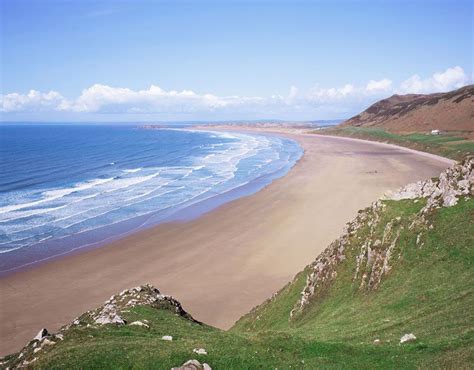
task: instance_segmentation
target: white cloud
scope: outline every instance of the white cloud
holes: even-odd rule
[[[352,100],[356,99],[358,100],[363,99],[369,96],[390,92],[392,83],[392,81],[386,78],[381,80],[370,80],[366,86],[360,86],[358,87],[351,84],[346,84],[340,87],[332,88],[324,88],[316,87],[312,89],[308,95],[309,100],[316,102],[326,103],[328,102],[345,100],[349,99]]]
[[[1,105],[0,111],[8,112],[15,111],[45,111],[53,109],[53,110],[64,101],[64,97],[56,91],[51,91],[44,93],[35,90],[31,90],[26,94],[12,93],[0,96],[0,101]]]
[[[25,94],[15,93],[0,95],[0,112],[39,112],[46,111],[88,113],[134,113],[178,115],[184,113],[194,116],[216,113],[238,117],[248,114],[272,116],[305,112],[310,115],[323,109],[329,112],[341,111],[354,113],[373,102],[394,93],[426,93],[438,91],[446,91],[466,85],[470,81],[461,67],[453,67],[425,79],[415,75],[402,82],[398,88],[393,87],[392,81],[386,78],[378,80],[371,80],[366,84],[357,86],[349,83],[338,87],[315,87],[306,92],[302,92],[295,86],[291,86],[287,96],[273,95],[268,97],[248,96],[220,96],[208,93],[200,94],[190,90],[165,90],[153,84],[147,89],[140,90],[96,84],[83,90],[77,98],[67,99],[56,91],[44,92],[32,90]]]
[[[426,79],[422,79],[419,75],[414,75],[402,82],[399,91],[401,93],[425,93],[444,92],[459,88],[467,84],[469,81],[468,77],[460,66],[446,69],[446,71],[434,73],[432,76]]]
[[[126,88],[117,88],[99,84],[95,84],[89,88],[85,89],[79,97],[73,102],[67,101],[58,108],[62,110],[80,112],[139,112],[146,113],[167,112],[171,111],[180,112],[187,112],[210,111],[243,105],[261,104],[262,98],[256,97],[245,97],[233,96],[221,97],[211,94],[206,94],[200,95],[190,90],[174,91],[175,90],[166,91],[156,85],[151,85],[149,89],[136,91]]]
[[[391,80],[384,78],[386,79],[378,80],[380,81],[370,80],[368,83],[365,88],[368,93],[382,92],[389,91],[391,90],[392,82]]]
[[[308,95],[308,99],[312,101],[325,102],[327,101],[338,100],[345,98],[356,93],[356,88],[351,84],[347,84],[343,86],[336,88],[324,88],[316,87],[312,89]]]

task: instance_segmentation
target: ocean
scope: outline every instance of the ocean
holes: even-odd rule
[[[158,129],[147,129],[134,126],[90,125],[2,124],[0,128],[0,274],[7,274],[20,268],[88,247],[95,247],[137,230],[168,221],[192,219],[228,201],[254,193],[289,171],[303,153],[302,148],[293,140],[275,136],[168,128]]]

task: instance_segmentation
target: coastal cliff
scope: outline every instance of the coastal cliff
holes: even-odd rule
[[[272,297],[240,319],[230,331],[222,331],[196,321],[176,299],[162,294],[154,287],[146,285],[130,289],[113,296],[100,307],[85,313],[53,335],[43,328],[20,352],[3,358],[0,364],[2,368],[30,367],[35,368],[115,368],[120,367],[198,369],[278,367],[283,368],[354,367],[469,367],[474,362],[474,339],[472,332],[474,293],[473,254],[474,241],[473,158],[468,158],[443,172],[438,178],[411,184],[374,202],[370,207],[360,211],[355,219],[348,223],[341,236],[290,282]]]
[[[412,199],[423,200],[424,206],[417,212],[408,217],[403,218],[399,216],[389,219],[383,217],[386,205],[382,199],[373,203],[371,207],[359,212],[358,216],[347,225],[341,237],[331,244],[309,267],[310,272],[300,298],[291,312],[290,317],[302,312],[309,303],[321,296],[326,286],[336,279],[339,265],[348,258],[354,258],[355,269],[352,280],[353,288],[363,291],[377,290],[383,278],[389,274],[395,262],[403,257],[403,249],[398,247],[401,233],[405,228],[410,232],[416,234],[416,241],[414,247],[423,248],[425,234],[434,227],[430,222],[431,217],[440,207],[451,207],[456,205],[462,196],[465,202],[472,196],[474,179],[474,159],[470,158],[459,165],[449,168],[436,179],[431,179],[411,184],[385,197],[388,200],[397,200]],[[346,252],[346,247],[353,249]]]

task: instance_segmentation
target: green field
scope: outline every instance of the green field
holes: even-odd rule
[[[461,200],[455,207],[438,209],[429,215],[429,224],[433,226],[425,232],[423,246],[416,246],[416,237],[420,230],[409,226],[425,202],[421,200],[385,201],[385,206],[374,235],[368,235],[368,222],[352,236],[346,250],[346,259],[337,267],[337,278],[322,291],[301,313],[290,321],[289,314],[295,305],[305,284],[307,268],[275,296],[239,320],[231,330],[224,331],[190,321],[169,310],[138,306],[122,314],[127,321],[148,320],[150,327],[105,325],[100,327],[74,326],[67,330],[64,339],[53,346],[47,346],[38,354],[27,353],[24,358],[38,358],[32,365],[39,368],[138,368],[170,369],[194,358],[207,363],[214,369],[367,368],[472,368],[474,361],[474,269],[474,200]],[[390,272],[376,290],[360,289],[354,278],[355,258],[359,252],[361,243],[369,238],[382,238],[385,224],[398,217],[402,217],[397,225],[401,232],[393,253],[397,256]],[[400,337],[407,333],[414,333],[417,338],[416,342],[400,345]],[[193,353],[193,348],[204,348],[208,355],[199,355]],[[162,335],[173,335],[173,341],[162,341]],[[381,342],[374,344],[376,338]]]
[[[460,160],[469,155],[474,155],[474,140],[466,139],[464,133],[460,132],[455,132],[443,133],[439,135],[433,135],[422,133],[414,133],[405,135],[392,133],[380,128],[352,127],[340,127],[338,126],[315,131],[313,133],[358,138],[368,140],[391,143],[435,154],[457,160]]]

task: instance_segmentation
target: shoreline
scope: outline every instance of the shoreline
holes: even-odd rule
[[[414,181],[438,175],[448,165],[438,159],[408,152],[398,147],[381,147],[382,143],[362,142],[314,134],[296,134],[285,132],[271,132],[298,140],[305,154],[288,173],[256,193],[233,200],[193,220],[162,224],[143,230],[101,247],[62,257],[0,279],[2,297],[0,354],[6,354],[20,348],[42,327],[54,331],[81,313],[95,307],[120,290],[149,282],[156,286],[164,293],[176,296],[187,310],[197,319],[224,329],[229,328],[235,320],[278,290],[338,236],[345,223],[354,217],[358,210],[367,206],[384,193]]]
[[[104,238],[96,241],[89,241],[84,244],[75,245],[82,238],[86,240],[89,230],[66,236],[59,240],[55,241],[55,248],[59,251],[55,254],[42,256],[38,255],[39,259],[28,261],[20,265],[0,271],[0,279],[24,271],[41,266],[50,262],[96,249],[148,229],[164,224],[192,221],[228,203],[243,197],[251,196],[268,186],[274,181],[288,174],[304,154],[304,149],[300,146],[301,152],[294,162],[290,162],[285,166],[269,174],[262,175],[236,187],[189,204],[182,208],[179,208],[164,216],[159,212],[154,212],[97,228],[91,231],[95,233],[104,230]],[[30,248],[20,251],[31,259],[29,255],[34,255]],[[70,242],[73,246],[66,250],[57,249],[61,246]],[[53,247],[47,244],[40,244],[33,246],[38,249]],[[176,130],[192,131],[192,128],[182,128]],[[214,129],[214,133],[223,131]],[[267,132],[266,135],[277,136]],[[135,225],[130,228],[126,225]],[[212,133],[212,130],[205,130]],[[263,132],[258,135],[265,135]]]

